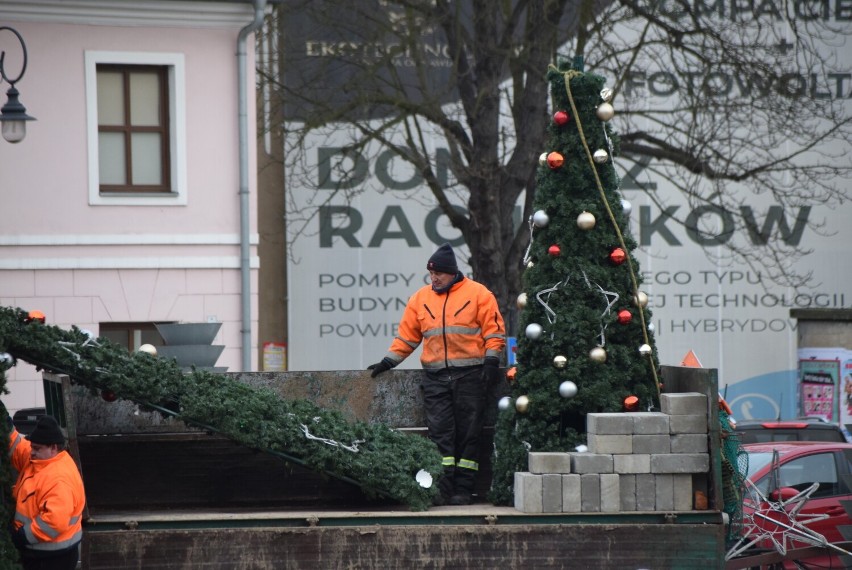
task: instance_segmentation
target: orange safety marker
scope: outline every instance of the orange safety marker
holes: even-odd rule
[[[701,364],[693,350],[690,350],[685,356],[680,365],[686,367],[703,368]]]

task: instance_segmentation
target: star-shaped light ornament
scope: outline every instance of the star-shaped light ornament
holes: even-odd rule
[[[801,510],[820,485],[816,482],[790,498],[778,500],[768,498],[747,478],[745,482],[746,490],[743,499],[743,520],[741,537],[726,553],[725,561],[739,556],[755,545],[773,547],[782,557],[786,555],[788,547],[793,548],[803,545],[818,546],[832,549],[843,554],[852,554],[843,549],[828,542],[826,538],[806,525],[829,518],[827,514],[802,514]]]

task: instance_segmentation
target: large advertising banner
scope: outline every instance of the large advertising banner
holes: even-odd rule
[[[678,365],[691,349],[705,367],[719,369],[720,388],[738,418],[791,418],[800,414],[796,319],[790,318],[791,309],[849,307],[852,302],[852,265],[848,246],[852,241],[852,202],[834,206],[802,199],[794,207],[777,202],[770,193],[754,197],[748,189],[732,182],[726,190],[741,195],[737,211],[691,204],[669,181],[660,165],[621,163],[616,159],[624,197],[631,205],[629,230],[640,245],[637,255],[652,314],[661,365]],[[455,247],[461,269],[467,273],[469,252],[414,169],[390,152],[375,146],[355,149],[353,143],[359,138],[353,128],[341,122],[307,136],[285,135],[285,156],[298,158],[287,165],[289,324],[288,363],[289,370],[329,370],[362,369],[382,358],[396,333],[397,324],[409,296],[427,281],[426,260],[439,245],[448,241]],[[730,244],[770,256],[769,246],[779,239],[806,252],[794,265],[798,273],[813,273],[810,288],[796,290],[778,285],[758,264],[747,263],[727,255]],[[423,132],[422,139],[434,142],[433,156],[445,188],[455,189],[454,205],[464,209],[467,197],[443,167],[448,154],[437,133]],[[849,78],[837,84],[844,98],[852,97],[852,45],[833,46],[839,71]],[[832,148],[829,156],[848,161],[852,148]],[[418,352],[401,365],[405,368],[419,368]],[[285,124],[286,133],[298,133],[300,123]],[[685,218],[694,228],[673,222],[673,217]],[[852,366],[843,369],[844,381],[852,375]],[[517,227],[525,226],[519,204]],[[752,220],[748,228],[738,224],[742,219]],[[393,143],[394,132],[383,135]]]

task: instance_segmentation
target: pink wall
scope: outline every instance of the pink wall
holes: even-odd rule
[[[69,328],[73,324],[98,334],[98,323],[124,321],[155,322],[167,321],[204,322],[212,318],[224,324],[213,344],[227,345],[216,364],[235,372],[241,368],[239,155],[236,40],[240,28],[252,20],[248,5],[244,22],[206,28],[88,25],[9,21],[0,7],[0,21],[17,29],[26,41],[29,57],[27,72],[17,86],[29,114],[39,119],[29,124],[26,139],[17,145],[0,142],[0,305],[43,310],[50,323]],[[102,51],[183,53],[185,58],[188,204],[181,206],[89,206],[84,59],[86,50]],[[249,141],[252,280],[252,345],[257,344],[256,178],[255,174],[253,44],[249,40]],[[21,362],[8,376],[11,394],[3,399],[10,410],[42,405],[40,373]],[[8,51],[9,68],[18,43],[8,32],[1,32],[0,50]],[[253,370],[257,368],[256,347],[252,347]]]

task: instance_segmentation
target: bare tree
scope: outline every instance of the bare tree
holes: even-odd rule
[[[850,176],[850,158],[842,156],[852,141],[852,127],[844,102],[852,77],[832,50],[843,45],[845,31],[829,3],[774,0],[759,3],[729,3],[718,0],[627,0],[570,2],[566,0],[290,0],[275,7],[283,41],[280,76],[259,70],[276,92],[298,140],[331,124],[348,123],[355,134],[349,151],[381,148],[413,166],[470,248],[473,276],[493,290],[506,312],[521,289],[521,261],[530,236],[524,224],[513,221],[513,212],[523,196],[523,221],[530,217],[535,174],[546,139],[545,128],[550,112],[545,74],[549,65],[563,59],[582,57],[586,71],[606,77],[616,96],[614,126],[620,137],[620,160],[646,168],[676,185],[688,200],[693,215],[680,216],[678,209],[659,202],[664,214],[712,247],[708,249],[758,267],[776,283],[788,286],[808,286],[809,275],[796,272],[794,262],[803,252],[795,235],[806,224],[818,231],[820,224],[806,215],[811,203],[838,203],[850,197],[842,182]],[[752,195],[769,194],[776,203],[800,215],[793,222],[745,206]],[[441,157],[436,155],[434,137],[441,137],[452,184],[440,177]],[[748,243],[731,237],[730,225],[747,228]],[[771,216],[789,239],[770,239]],[[461,191],[467,211],[454,207],[451,193]],[[718,227],[708,227],[696,210],[714,216]],[[358,192],[341,184],[338,193]],[[293,152],[284,161],[304,158]]]

